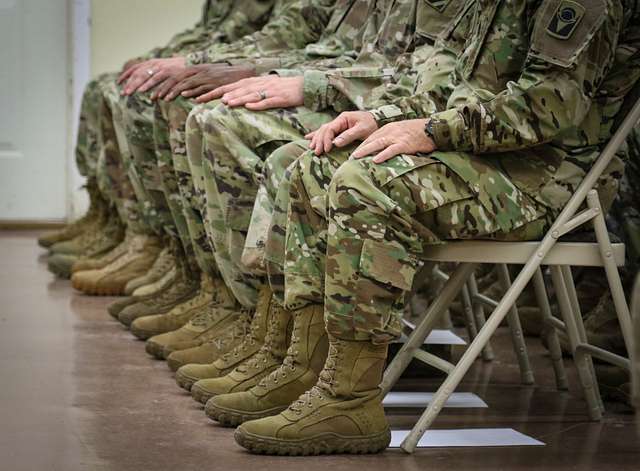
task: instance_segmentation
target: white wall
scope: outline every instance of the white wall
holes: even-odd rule
[[[103,72],[119,70],[124,62],[157,46],[165,44],[175,33],[192,26],[200,17],[203,0],[91,0],[91,72],[93,76]]]
[[[84,181],[77,170],[73,153],[76,136],[80,100],[84,86],[90,78],[105,72],[117,71],[129,59],[167,42],[175,33],[192,26],[200,19],[203,0],[73,0],[73,30],[70,34],[73,52],[73,97],[70,120],[70,149],[68,161],[68,184],[67,215],[72,219],[79,217],[85,212],[88,205],[86,192],[79,190]]]

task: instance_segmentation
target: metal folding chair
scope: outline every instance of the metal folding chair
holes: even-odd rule
[[[636,99],[623,121],[591,169],[543,239],[538,242],[458,241],[430,248],[424,257],[426,261],[435,263],[454,262],[458,264],[439,295],[432,303],[424,316],[386,370],[382,384],[383,394],[388,392],[414,357],[432,363],[438,360],[425,356],[419,348],[454,299],[458,296],[478,265],[482,263],[499,264],[501,268],[503,286],[508,287],[506,292],[456,365],[439,364],[447,376],[422,415],[401,445],[404,452],[413,453],[420,439],[431,426],[450,397],[506,316],[513,320],[515,302],[529,282],[533,281],[546,325],[567,333],[591,420],[600,420],[603,410],[592,361],[593,357],[630,370],[629,359],[589,344],[587,338],[571,273],[571,266],[601,267],[605,270],[627,351],[632,352],[633,327],[618,270],[624,263],[624,244],[611,244],[597,192],[594,188],[598,180],[634,126],[640,119],[640,100]],[[563,321],[551,316],[541,266],[549,266]],[[589,222],[593,225],[597,243],[558,242],[562,236]],[[524,265],[517,277],[511,284],[505,267],[510,264]],[[559,346],[550,344],[559,387],[562,380],[560,367],[555,364]],[[636,98],[638,85],[629,96]],[[553,342],[558,340],[551,335],[547,338]],[[586,209],[581,209],[586,199]]]

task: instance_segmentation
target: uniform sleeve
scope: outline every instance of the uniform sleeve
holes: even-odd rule
[[[261,30],[246,36],[228,45],[220,44],[215,44],[204,50],[189,56],[188,60],[190,64],[219,62],[229,60],[243,58],[255,58],[273,55],[287,51],[302,50],[307,44],[317,41],[323,32],[331,15],[332,9],[336,2],[335,0],[288,0],[278,14],[274,14],[273,20],[268,22]]]
[[[436,44],[434,51],[421,68],[412,95],[398,97],[391,93],[385,93],[376,102],[377,108],[369,109],[380,126],[392,122],[401,120],[412,119],[422,116],[428,116],[446,108],[446,103],[454,87],[454,78],[453,74],[458,56],[457,52],[443,44]]]
[[[553,26],[545,12],[555,13],[556,2],[547,2],[534,28],[528,60],[519,78],[487,103],[469,103],[431,115],[436,146],[442,150],[470,151],[476,153],[510,151],[539,145],[561,137],[565,133],[579,126],[588,114],[600,86],[614,60],[616,47],[622,26],[622,9],[616,7],[616,2],[584,2],[595,9],[598,4],[605,6],[596,20],[584,36],[576,36],[574,42],[554,43],[563,39],[548,37]],[[416,106],[416,116],[427,117],[426,113]]]

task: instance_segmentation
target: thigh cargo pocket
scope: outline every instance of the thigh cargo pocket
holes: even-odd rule
[[[418,270],[423,264],[416,256],[406,251],[402,246],[388,242],[365,240],[362,247],[359,264],[360,277],[358,277],[356,289],[356,311],[353,317],[355,331],[368,332],[376,342],[388,342],[399,336],[402,331],[402,317],[404,310],[405,294],[411,290],[414,278]]]

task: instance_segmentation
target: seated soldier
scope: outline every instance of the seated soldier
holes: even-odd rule
[[[389,343],[401,334],[401,315],[425,246],[444,243],[448,240],[482,238],[525,240],[541,237],[579,184],[610,135],[613,120],[640,70],[633,61],[617,62],[631,30],[638,27],[624,1],[614,0],[591,2],[538,1],[492,2],[470,0],[467,7],[475,9],[474,24],[448,85],[422,90],[420,79],[414,95],[375,110],[345,113],[310,135],[312,151],[299,158],[292,172],[285,258],[285,304],[288,309],[322,305],[331,348],[317,384],[279,415],[244,423],[236,432],[236,441],[253,452],[282,454],[359,453],[382,451],[388,444],[390,435],[381,402],[379,384]],[[598,184],[605,207],[612,201],[623,163],[614,159]],[[364,140],[358,148],[346,147],[357,140]]]

